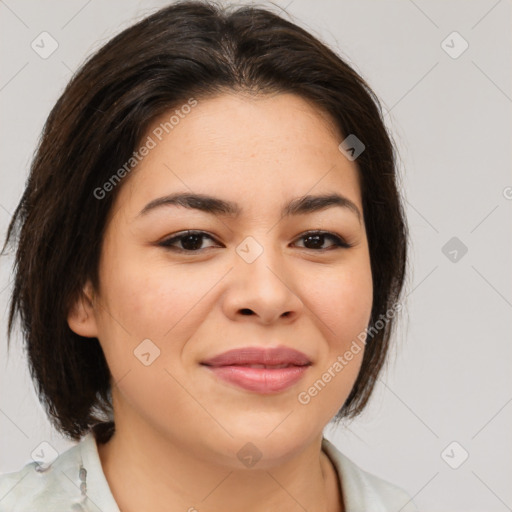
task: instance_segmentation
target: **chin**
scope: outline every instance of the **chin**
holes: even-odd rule
[[[217,451],[222,444],[225,449],[224,454],[230,452],[236,457],[226,460],[227,464],[239,469],[244,465],[249,469],[269,469],[282,464],[296,456],[318,437],[323,433],[321,425],[315,429],[308,425],[307,420],[301,424],[294,424],[288,420],[282,421],[287,416],[281,413],[277,422],[275,419],[276,415],[271,415],[273,421],[271,428],[268,421],[256,421],[246,422],[237,429],[230,423],[229,431],[234,437],[223,436],[223,442],[219,438],[219,443],[214,446]],[[294,416],[292,412],[290,419]]]

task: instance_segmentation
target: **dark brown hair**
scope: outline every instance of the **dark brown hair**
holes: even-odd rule
[[[370,333],[359,375],[336,419],[355,417],[366,405],[387,354],[393,320],[385,321],[380,329],[374,325],[397,303],[405,277],[407,233],[397,182],[394,145],[386,130],[379,101],[364,80],[336,54],[303,29],[268,10],[254,7],[223,7],[211,2],[186,1],[167,6],[120,33],[90,57],[74,76],[47,118],[24,192],[8,229],[4,250],[10,244],[17,243],[8,330],[10,339],[15,318],[20,317],[31,374],[39,397],[56,429],[76,441],[89,431],[112,426],[112,410],[109,368],[98,340],[81,338],[68,327],[67,315],[89,278],[98,290],[98,265],[104,231],[114,200],[122,183],[100,200],[94,195],[131,156],[154,119],[192,97],[201,100],[227,91],[257,93],[294,92],[329,114],[342,135],[354,134],[366,147],[357,159],[374,288]]]

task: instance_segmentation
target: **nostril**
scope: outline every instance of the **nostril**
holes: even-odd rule
[[[244,315],[251,315],[252,313],[253,312],[249,309],[245,308],[246,309],[242,309],[241,312]]]

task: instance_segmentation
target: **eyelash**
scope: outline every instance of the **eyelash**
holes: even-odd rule
[[[216,241],[212,236],[205,232],[201,231],[188,230],[177,235],[159,242],[158,245],[166,249],[180,253],[200,253],[207,249],[189,250],[179,248],[172,245],[175,242],[183,239],[188,236],[195,235],[215,241]],[[347,242],[341,237],[330,232],[318,230],[314,230],[303,233],[297,239],[303,239],[309,236],[313,236],[318,235],[330,238],[334,241],[334,245],[329,248],[319,249],[312,249],[304,248],[304,249],[316,252],[323,252],[335,249],[343,248],[346,249],[351,247],[354,245]]]

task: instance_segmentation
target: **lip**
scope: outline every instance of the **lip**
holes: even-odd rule
[[[205,367],[219,378],[244,389],[262,394],[270,394],[280,392],[296,384],[304,375],[312,363],[305,354],[289,347],[266,348],[256,347],[245,347],[240,349],[234,349],[215,356],[201,363]],[[281,368],[269,368],[269,366],[281,366]],[[260,367],[251,367],[251,365],[260,365]]]
[[[238,349],[233,349],[213,357],[201,363],[205,365],[217,367],[222,366],[234,366],[232,365],[244,366],[253,364],[272,365],[272,366],[286,364],[301,366],[311,364],[311,362],[305,354],[295,349],[287,347],[266,348],[260,347],[245,347]]]

